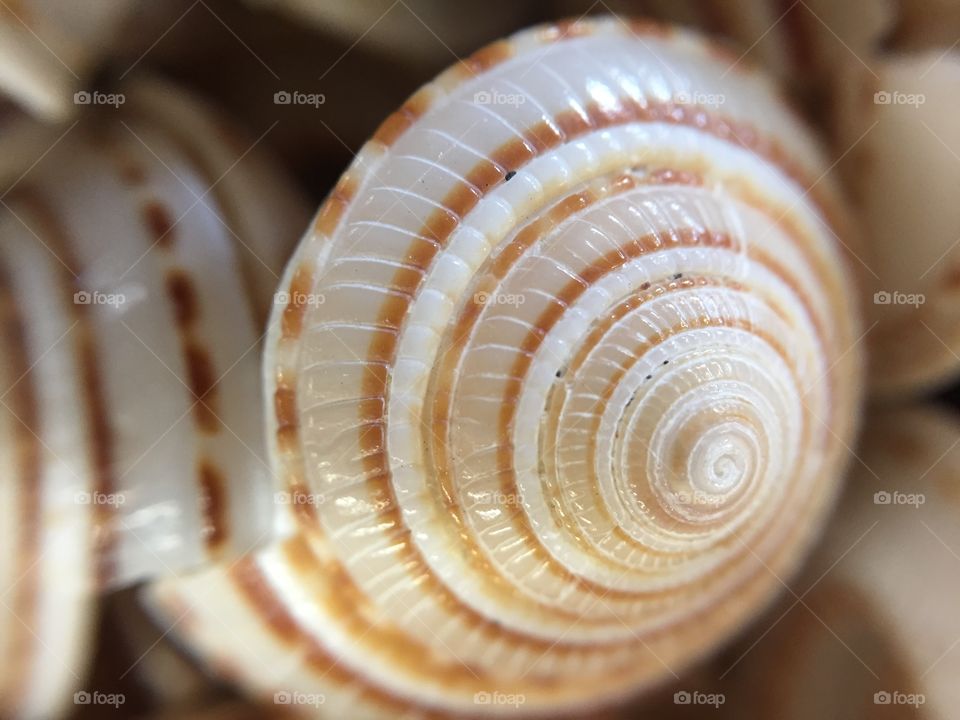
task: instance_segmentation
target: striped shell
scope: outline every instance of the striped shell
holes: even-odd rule
[[[843,244],[845,230],[818,148],[763,78],[697,37],[674,29],[605,19],[532,29],[488,47],[441,75],[386,120],[337,185],[288,266],[268,335],[266,379],[272,409],[269,441],[286,539],[237,563],[155,585],[150,602],[213,667],[259,694],[314,703],[329,717],[420,717],[517,713],[551,717],[611,703],[680,670],[748,620],[777,590],[821,525],[840,475],[860,395],[859,333]]]
[[[159,82],[146,80],[127,88],[127,106],[86,117],[3,194],[0,212],[0,596],[0,713],[5,717],[50,717],[62,714],[90,659],[96,590],[172,573],[247,551],[271,533],[269,471],[262,461],[259,342],[275,284],[296,233],[303,229],[297,196],[285,179],[253,151],[253,140],[240,141],[192,99]]]

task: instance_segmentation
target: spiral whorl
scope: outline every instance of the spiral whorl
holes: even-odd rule
[[[700,39],[672,29],[610,19],[533,29],[484,49],[425,87],[379,129],[334,190],[288,268],[268,341],[267,382],[274,409],[273,452],[292,538],[239,566],[159,588],[160,605],[194,605],[194,641],[263,689],[321,693],[330,712],[483,714],[513,711],[549,715],[611,701],[678,670],[739,626],[779,587],[816,530],[839,477],[859,393],[857,330],[838,232],[844,233],[817,148],[763,79]],[[238,642],[204,621],[208,615],[255,627]],[[279,649],[290,642],[302,652],[293,668]]]

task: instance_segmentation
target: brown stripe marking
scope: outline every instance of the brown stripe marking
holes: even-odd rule
[[[173,304],[175,321],[181,332],[185,332],[192,328],[197,319],[199,312],[195,289],[189,276],[181,270],[173,270],[166,277],[166,291]]]
[[[67,266],[60,265],[65,307],[76,323],[72,334],[75,338],[83,400],[80,404],[86,411],[86,425],[89,435],[89,448],[94,471],[93,490],[104,495],[116,493],[114,430],[108,402],[96,334],[93,327],[92,306],[73,302],[74,293],[85,289],[80,286],[79,279],[83,275],[81,267],[73,252],[71,238],[66,227],[53,206],[37,187],[22,185],[16,192],[16,199],[27,208],[40,229],[38,233]],[[118,506],[107,503],[93,504],[93,545],[95,552],[97,586],[105,587],[115,574],[117,538],[114,523]]]
[[[374,133],[372,140],[381,143],[384,147],[389,147],[421,117],[430,109],[433,89],[429,84],[418,91],[403,104],[400,109],[389,116]]]
[[[186,339],[184,353],[189,384],[194,400],[193,409],[196,422],[201,431],[208,434],[217,434],[221,428],[221,424],[215,409],[217,404],[216,379],[208,351],[192,339]]]
[[[643,296],[634,296],[624,301],[607,316],[604,322],[593,329],[567,369],[567,373],[575,373],[585,361],[591,347],[595,346],[604,332],[626,313],[646,300]],[[818,337],[823,337],[823,328],[799,286],[782,266],[767,255],[754,248],[750,251],[749,256],[774,274],[791,289],[802,305]],[[555,521],[564,526],[585,547],[589,547],[589,543],[569,521],[564,520],[561,506],[565,504],[561,495],[553,492],[557,504],[549,503],[548,507],[554,512]],[[603,407],[609,400],[618,381],[645,351],[643,344],[634,348],[632,362],[620,363],[623,371],[612,378],[598,406]],[[612,521],[599,494],[599,488],[594,484],[592,491],[599,511],[614,527],[613,534],[625,542],[634,542]],[[740,323],[735,325],[759,336],[779,354],[790,365],[788,352],[768,334],[760,332],[755,328]],[[548,413],[548,430],[545,436],[555,437],[558,428],[560,407]],[[685,277],[680,283],[669,283],[687,287],[717,283],[700,278],[695,281]],[[786,323],[790,324],[785,311],[771,297],[770,309]],[[588,467],[594,467],[596,446],[591,442],[586,463]],[[598,415],[594,420],[589,435],[596,438],[600,420]],[[740,283],[727,281],[722,283],[737,291],[742,289]],[[809,425],[804,425],[801,445],[805,445],[806,438],[809,434]],[[643,290],[650,290],[650,285],[645,282]],[[650,549],[650,554],[659,554]]]
[[[182,269],[174,269],[168,272],[166,279],[166,293],[173,307],[174,319],[182,342],[189,387],[193,396],[193,410],[196,422],[201,431],[210,434],[217,434],[222,427],[216,409],[219,403],[219,396],[217,392],[217,381],[209,351],[196,338],[196,324],[200,313],[196,290],[190,275]]]
[[[298,424],[298,415],[295,388],[286,386],[284,382],[278,382],[274,395],[274,410],[278,425],[277,434],[279,444],[283,450],[296,444],[296,431]]]
[[[455,71],[466,81],[482,74],[502,63],[514,55],[514,44],[507,40],[498,40],[480,49],[467,58],[459,62],[455,67]]]
[[[344,631],[371,652],[414,675],[469,693],[482,689],[492,681],[501,692],[516,692],[533,689],[546,695],[560,692],[570,685],[569,678],[548,669],[541,673],[531,673],[524,678],[510,679],[486,672],[482,666],[466,664],[453,653],[438,653],[410,630],[385,622],[375,604],[355,586],[348,571],[337,560],[325,561],[316,555],[302,537],[284,545],[283,552],[295,575],[302,580],[305,594],[331,614]],[[386,699],[397,701],[395,696],[343,666],[343,661],[332,657],[318,639],[299,624],[251,557],[247,555],[229,571],[229,579],[251,607],[253,614],[262,620],[280,643],[305,650],[305,665],[324,678],[334,665],[344,675],[335,679],[338,684],[355,681]],[[571,644],[530,636],[519,636],[493,622],[482,620],[481,624],[469,623],[471,632],[478,629],[489,637],[490,643],[507,640],[539,655],[550,653],[566,660],[582,658],[584,662],[609,650],[643,647],[640,640],[625,633],[625,638],[609,643]],[[610,688],[623,687],[662,665],[653,654],[639,657],[628,656],[617,665],[606,668],[602,678],[592,678],[594,686],[599,682]],[[663,627],[653,632],[652,638],[659,640],[670,635],[670,627]],[[457,603],[449,611],[466,610],[465,606]]]
[[[595,130],[615,127],[634,122],[660,122],[697,129],[721,140],[743,148],[773,164],[801,187],[812,187],[811,196],[825,218],[835,227],[841,225],[826,195],[816,184],[804,182],[809,179],[799,163],[795,162],[777,141],[763,137],[751,124],[728,119],[709,109],[666,103],[639,104],[631,98],[621,98],[618,108],[607,108],[588,102],[583,115],[571,110],[563,111],[550,121],[542,120],[525,130],[522,138],[510,139],[490,154],[494,165],[516,171],[533,159],[546,151]],[[496,185],[489,161],[481,161],[467,177],[467,183],[458,183],[441,202],[442,208],[430,214],[419,235],[443,244],[462,219]],[[427,262],[440,249],[436,247]]]
[[[150,200],[141,205],[141,210],[144,224],[148,230],[150,238],[158,245],[165,248],[172,246],[176,239],[173,229],[174,223],[166,207],[159,200]]]
[[[298,338],[302,332],[304,316],[307,308],[307,300],[313,281],[313,269],[308,262],[301,262],[298,266],[289,285],[287,303],[282,312],[281,321],[281,328],[282,338],[285,340]]]
[[[356,195],[357,187],[357,180],[348,172],[338,182],[320,209],[313,227],[314,232],[326,236],[330,236],[340,221],[345,211]]]
[[[664,281],[654,285],[647,283],[643,293],[628,297],[606,314],[591,330],[566,369],[565,377],[573,376],[586,361],[591,351],[614,325],[631,312],[648,302],[669,293],[694,287],[711,287],[738,290],[742,289],[739,283],[715,278],[698,277],[684,279],[678,282]],[[558,489],[559,484],[549,478],[559,475],[553,468],[552,457],[543,452],[545,484],[552,499],[547,504],[556,524],[567,529],[568,533],[582,549],[592,550],[592,545],[579,526],[565,511],[567,504]],[[596,402],[595,408],[605,408],[620,380],[653,348],[687,328],[673,327],[665,330],[652,340],[637,344],[632,350],[631,357],[619,364],[619,369],[611,377],[601,399]],[[563,387],[559,387],[548,403],[546,429],[541,435],[545,444],[549,438],[558,438],[559,419],[566,397]],[[636,541],[619,527],[607,511],[598,486],[595,481],[590,488],[599,513],[612,527],[611,533],[620,541],[636,546]],[[702,318],[697,327],[731,326],[723,318]],[[594,467],[596,447],[592,441],[587,449],[586,468]],[[595,414],[587,436],[595,437],[600,423],[600,416]],[[665,556],[669,554],[650,548],[644,548],[649,555]],[[743,323],[737,323],[740,328],[748,331],[753,329]]]

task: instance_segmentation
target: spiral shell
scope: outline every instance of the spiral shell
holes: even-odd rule
[[[644,23],[604,19],[536,28],[483,49],[422,89],[382,125],[325,202],[286,272],[268,336],[267,383],[271,401],[270,446],[288,539],[232,565],[155,585],[150,601],[210,663],[253,690],[321,698],[330,717],[407,717],[522,713],[552,717],[614,701],[679,670],[747,620],[779,586],[819,527],[843,464],[860,390],[857,324],[840,233],[847,233],[818,149],[763,78],[694,35]]]

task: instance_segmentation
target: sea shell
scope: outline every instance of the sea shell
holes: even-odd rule
[[[825,101],[843,88],[839,83],[848,76],[837,71],[847,65],[864,70],[863,58],[871,58],[885,33],[890,30],[899,9],[893,0],[849,0],[840,4],[829,0],[810,0],[785,4],[776,0],[739,0],[735,2],[720,0],[643,0],[643,12],[648,16],[677,23],[723,37],[732,42],[735,48],[731,63],[751,62],[780,77],[809,99],[821,101],[820,107],[810,107],[816,113],[830,107]],[[558,0],[553,5],[563,14],[578,15],[595,9],[588,0]],[[636,3],[629,0],[610,0],[604,4],[607,11],[628,13],[637,11]]]
[[[5,717],[49,717],[61,712],[89,659],[94,589],[122,585],[244,552],[272,535],[269,472],[262,459],[262,409],[259,396],[261,325],[273,300],[272,288],[305,218],[290,182],[257,153],[255,139],[242,140],[195,100],[156,80],[131,85],[123,110],[102,108],[85,119],[4,193],[0,213],[0,274],[2,407],[0,413],[1,513],[0,592],[4,598],[0,621],[0,710]]]
[[[535,28],[489,46],[439,76],[387,119],[334,189],[286,270],[267,338],[270,448],[288,538],[235,563],[154,584],[147,598],[173,634],[250,692],[339,718],[525,714],[551,717],[610,704],[679,671],[753,616],[776,592],[818,532],[845,463],[860,397],[860,333],[847,246],[854,246],[819,149],[766,80],[702,39],[672,28],[610,18]]]
[[[960,217],[953,191],[960,179],[960,133],[952,118],[960,94],[955,90],[960,79],[960,54],[933,51],[916,55],[887,57],[872,63],[878,73],[871,91],[846,113],[859,121],[845,129],[850,186],[868,244],[862,256],[867,270],[861,274],[866,290],[866,341],[870,363],[870,383],[874,393],[889,396],[945,384],[960,374],[960,261],[957,233]]]
[[[52,3],[39,0],[11,0],[0,5],[0,91],[15,99],[32,113],[47,120],[62,119],[76,110],[74,92],[80,90],[83,78],[95,68],[96,63],[118,36],[136,5],[135,0],[94,0],[82,3]]]
[[[460,53],[468,52],[485,39],[499,35],[522,22],[530,11],[521,3],[498,0],[484,4],[463,3],[452,4],[443,0],[411,0],[402,4],[386,0],[356,0],[346,3],[329,0],[245,0],[249,5],[260,11],[272,10],[311,24],[316,28],[349,44],[351,49],[363,40],[365,48],[375,49],[385,56],[402,58],[403,62],[428,63],[445,63]]]
[[[190,657],[168,640],[164,629],[157,626],[144,611],[136,588],[129,588],[109,595],[101,599],[102,615],[98,642],[107,648],[111,658],[105,662],[102,658],[98,668],[120,669],[104,675],[112,682],[126,682],[139,690],[151,707],[172,711],[183,711],[219,702],[223,695],[222,686],[214,682]],[[98,679],[96,672],[84,686],[95,687]]]

